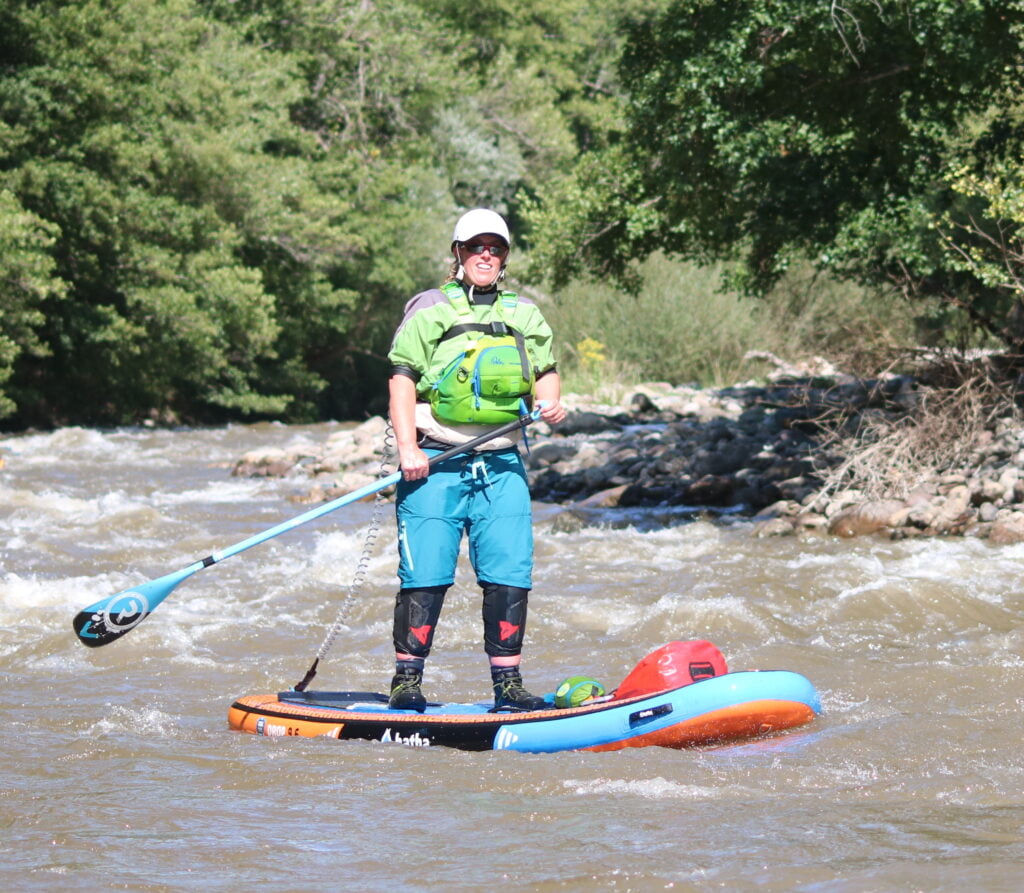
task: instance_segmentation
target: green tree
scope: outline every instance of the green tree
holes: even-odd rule
[[[6,385],[13,373],[15,363],[23,354],[32,357],[46,357],[48,350],[38,334],[45,324],[44,308],[48,302],[62,299],[65,290],[64,283],[55,276],[55,262],[50,252],[55,242],[56,228],[23,208],[14,195],[0,189],[0,419],[15,412],[16,404],[6,393]]]
[[[831,272],[920,297],[937,297],[958,303],[992,300],[992,288],[950,257],[934,225],[965,202],[945,174],[967,157],[982,165],[1020,137],[996,111],[1020,86],[1022,3],[997,0],[851,0],[842,6],[813,0],[679,1],[631,29],[621,73],[629,101],[624,143],[582,159],[575,177],[550,188],[530,214],[538,235],[538,260],[561,282],[584,271],[627,277],[635,261],[657,250],[702,262],[742,258],[741,286],[763,294],[797,257],[808,257]]]
[[[319,188],[343,197],[348,202],[343,224],[355,248],[338,259],[326,275],[334,286],[353,294],[360,310],[343,333],[330,329],[330,317],[302,315],[298,305],[289,310],[281,340],[329,385],[315,410],[322,415],[353,416],[368,405],[380,410],[386,371],[383,357],[404,302],[415,292],[436,284],[445,267],[451,226],[461,210],[478,204],[496,207],[516,221],[520,193],[531,194],[554,176],[565,173],[585,142],[592,144],[608,130],[613,64],[618,46],[613,14],[577,0],[560,0],[556,5],[502,2],[485,12],[448,0],[252,0],[242,3],[213,0],[205,5],[212,15],[231,23],[253,44],[291,58],[306,83],[306,94],[292,107],[293,118],[323,151],[313,158]]]
[[[947,215],[937,229],[951,256],[951,266],[975,277],[992,293],[989,301],[971,300],[963,303],[963,308],[977,325],[996,339],[1021,351],[1024,347],[1024,147],[1018,145],[1015,152],[977,168],[967,164],[950,175],[953,189],[967,200]]]
[[[302,157],[304,135],[288,118],[288,108],[301,94],[301,82],[283,59],[248,48],[227,29],[203,18],[188,0],[123,0],[83,3],[23,3],[17,8],[17,59],[0,80],[0,103],[4,124],[0,181],[28,210],[54,225],[56,272],[68,285],[68,300],[47,302],[40,337],[50,356],[22,355],[13,389],[23,420],[129,421],[152,410],[168,410],[192,417],[285,411],[292,393],[319,383],[279,355],[280,313],[266,283],[291,262],[291,293],[314,296],[321,305],[343,308],[350,297],[331,290],[316,260],[347,250],[344,238],[329,222],[342,209],[332,197],[319,194]]]
[[[4,354],[7,423],[128,422],[148,415],[196,421],[240,417],[352,417],[383,406],[388,341],[405,299],[438,281],[445,267],[450,228],[462,208],[487,203],[510,215],[517,230],[517,262],[527,244],[517,220],[522,199],[564,176],[581,150],[614,142],[620,124],[614,63],[623,40],[616,28],[620,15],[663,5],[662,0],[630,0],[620,9],[593,8],[583,0],[499,4],[485,13],[445,0],[10,0],[0,12],[0,187],[12,196],[13,233],[52,284],[5,298]],[[27,313],[15,327],[15,305]]]

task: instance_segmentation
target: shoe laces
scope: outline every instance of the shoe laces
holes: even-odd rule
[[[392,687],[391,692],[391,696],[411,691],[419,692],[421,687],[422,677],[413,675],[408,675]]]
[[[524,687],[521,677],[513,676],[502,680],[498,684],[498,692],[501,697],[507,699],[517,700],[523,697],[533,697]]]

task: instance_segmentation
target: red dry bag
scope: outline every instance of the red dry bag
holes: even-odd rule
[[[655,650],[642,659],[619,686],[615,694],[616,700],[681,687],[708,678],[728,673],[724,657],[715,645],[705,640],[671,642]]]

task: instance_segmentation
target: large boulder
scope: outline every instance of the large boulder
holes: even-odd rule
[[[850,506],[841,510],[832,517],[828,524],[828,532],[833,535],[844,537],[851,537],[872,534],[891,527],[897,526],[905,515],[903,502],[897,500],[873,500]]]

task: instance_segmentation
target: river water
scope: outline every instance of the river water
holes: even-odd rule
[[[226,711],[236,696],[288,689],[302,677],[336,618],[342,625],[312,688],[383,690],[392,672],[390,621],[395,587],[394,524],[388,507],[362,586],[346,599],[373,509],[356,503],[186,579],[140,627],[104,648],[84,649],[70,629],[73,615],[96,600],[180,568],[306,510],[293,501],[304,481],[231,478],[229,465],[248,449],[326,436],[338,427],[261,425],[185,431],[68,429],[0,438],[0,669],[6,694],[0,713],[0,888],[8,890],[434,890],[1024,890],[1024,546],[995,547],[969,538],[914,541],[756,538],[741,520],[630,525],[554,531],[555,506],[535,506],[538,563],[524,671],[529,688],[549,692],[563,676],[585,672],[614,687],[648,651],[672,639],[707,638],[717,644],[733,669],[790,669],[816,684],[826,713],[805,729],[755,743],[687,751],[647,748],[604,754],[475,753],[323,739],[260,738],[227,730]],[[480,642],[479,599],[466,566],[445,607],[426,681],[427,696],[474,701],[490,694]]]

